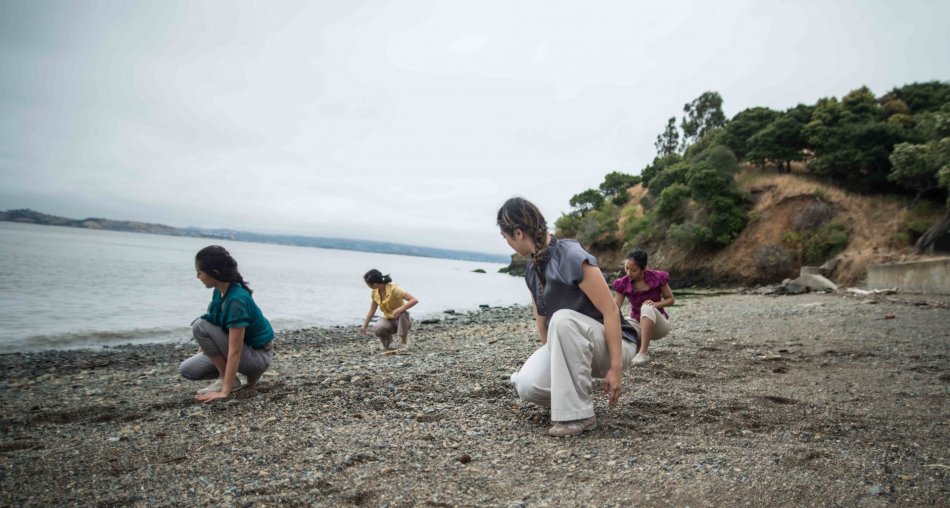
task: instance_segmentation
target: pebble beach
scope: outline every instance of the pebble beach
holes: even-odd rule
[[[548,410],[518,400],[507,378],[538,345],[530,307],[490,308],[417,324],[408,354],[382,355],[378,340],[360,335],[355,327],[315,328],[279,332],[276,359],[256,389],[242,390],[226,401],[206,405],[193,401],[194,391],[208,383],[192,383],[177,376],[178,363],[196,350],[191,342],[0,355],[0,404],[0,506],[502,506],[854,506],[946,506],[950,495],[950,398],[950,307],[946,297],[819,294],[768,296],[731,292],[722,295],[679,297],[671,311],[673,332],[653,345],[653,363],[626,369],[619,405],[608,408],[601,383],[596,382],[598,428],[573,439],[547,437]]]

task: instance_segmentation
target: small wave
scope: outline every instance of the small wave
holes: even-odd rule
[[[159,327],[127,330],[88,331],[35,335],[23,338],[4,341],[4,350],[12,352],[90,348],[128,344],[185,341],[191,338],[190,326],[166,328]]]

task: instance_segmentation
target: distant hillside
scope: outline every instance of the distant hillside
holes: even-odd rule
[[[581,191],[569,200],[572,209],[555,222],[559,236],[575,238],[601,259],[601,266],[615,274],[624,252],[639,246],[651,254],[651,265],[670,271],[676,285],[723,285],[773,283],[797,276],[801,266],[817,266],[836,283],[847,285],[863,282],[870,264],[922,259],[938,254],[950,254],[950,82],[935,81],[901,86],[879,97],[863,86],[840,98],[828,97],[781,111],[765,107],[750,107],[728,119],[723,112],[720,93],[709,90],[684,106],[681,122],[672,116],[654,142],[658,155],[636,175],[616,171],[606,174],[600,186]]]
[[[510,259],[506,256],[468,251],[452,250],[376,241],[291,235],[272,235],[226,229],[180,228],[159,224],[130,221],[122,221],[100,218],[72,219],[50,215],[28,209],[20,209],[0,212],[0,221],[118,231],[176,236],[195,237],[310,247],[326,248],[367,252],[498,263],[507,263]]]
[[[915,211],[908,208],[905,200],[889,196],[861,195],[797,174],[778,174],[746,166],[735,176],[739,186],[751,199],[751,219],[735,240],[722,249],[706,253],[699,253],[678,248],[671,238],[643,245],[650,253],[650,265],[671,272],[677,286],[698,285],[749,285],[777,283],[797,276],[802,265],[809,264],[800,239],[805,231],[817,231],[832,225],[843,232],[844,246],[831,260],[830,278],[840,285],[859,285],[866,279],[868,265],[926,259],[931,257],[914,253],[912,239],[943,213],[939,208],[918,207]],[[592,249],[604,268],[620,267],[625,253],[618,247],[610,249]],[[629,207],[641,208],[641,200],[648,199],[646,189],[639,184],[629,190]],[[622,219],[616,234],[621,239],[626,225]]]

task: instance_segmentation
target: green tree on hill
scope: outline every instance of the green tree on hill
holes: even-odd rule
[[[692,158],[692,162],[705,164],[726,176],[732,177],[738,170],[738,160],[735,154],[726,145],[713,145]]]
[[[673,154],[665,157],[655,157],[652,163],[643,169],[640,174],[644,187],[649,187],[653,178],[665,168],[682,161],[682,157],[677,154]]]
[[[680,147],[680,137],[679,132],[676,127],[676,121],[675,117],[670,117],[667,125],[665,129],[657,138],[655,145],[657,152],[657,157],[665,157],[675,155]]]
[[[848,94],[840,101],[833,98],[820,100],[816,106],[811,120],[803,129],[803,134],[814,152],[814,158],[808,161],[809,171],[853,189],[886,191],[889,187],[887,177],[891,169],[889,156],[895,145],[908,140],[913,135],[913,131],[896,124],[878,121],[882,115],[882,109],[873,95],[865,86]]]
[[[599,208],[604,204],[605,200],[604,196],[601,193],[594,189],[588,189],[571,197],[569,203],[578,215],[582,215],[588,212]]]
[[[722,139],[722,143],[731,150],[738,159],[745,159],[750,151],[749,140],[780,116],[779,112],[763,107],[753,107],[742,111],[735,115],[727,124]]]
[[[599,190],[604,197],[617,205],[621,205],[628,200],[628,189],[640,183],[642,177],[614,171],[606,175],[604,180],[599,186]]]
[[[945,104],[950,103],[950,83],[946,83],[938,81],[933,81],[922,83],[915,83],[896,88],[884,97],[887,98],[892,96],[906,104],[910,108],[910,113],[917,114],[928,112],[935,112],[941,109]]]
[[[803,127],[809,122],[814,108],[803,105],[799,105],[776,116],[772,121],[750,137],[747,141],[748,151],[746,155],[748,160],[757,164],[763,169],[767,163],[774,163],[780,171],[790,172],[791,162],[804,160],[807,143],[802,133]]]
[[[618,172],[608,173],[600,186],[571,197],[573,211],[557,220],[557,229],[576,233],[578,239],[587,245],[605,247],[616,244],[618,218],[623,218],[623,237],[628,245],[666,241],[681,249],[717,249],[734,240],[748,221],[749,200],[736,186],[735,177],[741,162],[754,162],[762,168],[773,164],[780,172],[789,172],[792,162],[803,161],[808,172],[833,184],[859,191],[902,193],[914,192],[918,197],[950,195],[950,83],[934,81],[897,87],[878,99],[867,87],[858,88],[840,98],[821,98],[811,105],[801,104],[781,112],[764,107],[746,108],[728,121],[722,111],[722,96],[709,90],[684,106],[679,131],[673,116],[656,139],[657,156],[641,170],[639,180],[649,193],[634,206],[627,206],[628,189],[638,182],[637,177]],[[788,240],[799,247],[801,259],[820,259],[847,245],[847,230],[840,224]],[[917,246],[923,245],[950,229],[950,210],[945,218],[922,236]]]
[[[922,252],[928,250],[936,238],[950,231],[950,102],[944,108],[946,112],[933,113],[922,116],[919,130],[930,139],[922,144],[903,143],[896,145],[890,159],[893,164],[893,170],[888,177],[892,181],[917,192],[912,208],[923,194],[929,191],[941,191],[946,199],[947,212],[944,217],[922,234],[915,245],[915,250]]]
[[[685,158],[671,158],[664,161],[654,161],[653,168],[661,167],[649,181],[649,195],[654,196],[655,201],[640,201],[648,211],[642,219],[628,222],[626,236],[628,245],[638,244],[670,238],[674,245],[686,250],[715,249],[728,244],[741,232],[747,222],[747,203],[737,188],[734,177],[738,167],[737,159],[729,148],[720,144],[713,144],[700,151],[693,144],[687,151],[692,156]],[[716,131],[708,131],[705,139],[716,139]]]
[[[707,91],[692,101],[684,105],[683,110],[685,114],[681,124],[684,145],[688,146],[701,138],[711,130],[725,125],[726,118],[722,110],[723,99],[718,92]]]
[[[617,207],[627,202],[629,198],[628,189],[638,184],[642,179],[638,176],[615,171],[606,175],[598,189],[588,189],[572,197],[569,202],[573,209],[571,213],[564,214],[554,222],[560,234],[574,238],[589,246],[601,248],[611,247],[616,241],[615,236],[617,229]]]

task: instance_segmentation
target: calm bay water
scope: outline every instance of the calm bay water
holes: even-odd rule
[[[361,277],[369,268],[378,268],[421,301],[411,312],[416,319],[441,315],[446,308],[461,311],[476,310],[481,303],[495,306],[529,303],[530,297],[522,278],[496,273],[502,265],[486,263],[265,244],[224,241],[0,222],[0,344],[4,352],[181,340],[190,337],[189,323],[206,310],[212,294],[195,278],[194,255],[201,248],[214,242],[225,246],[239,262],[241,273],[254,291],[255,300],[276,329],[290,329],[311,326],[358,325],[370,306],[370,294]],[[486,274],[472,273],[480,267]]]

